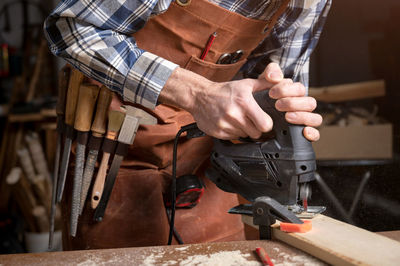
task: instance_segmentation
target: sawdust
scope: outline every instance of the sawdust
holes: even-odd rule
[[[187,246],[183,247],[175,248],[175,250],[182,251],[183,251],[189,248],[189,246]]]
[[[278,258],[281,260],[283,257],[283,262],[279,263],[275,263],[275,260],[272,260],[275,265],[276,266],[303,266],[301,265],[308,266],[316,266],[325,265],[318,260],[311,257],[310,256],[300,255],[293,256],[283,252],[278,255]]]
[[[179,265],[183,266],[190,265],[210,265],[215,266],[244,265],[252,266],[258,265],[256,266],[262,265],[258,262],[254,261],[249,261],[244,257],[249,257],[251,254],[243,254],[239,251],[223,251],[215,253],[206,255],[200,255],[190,256],[186,259],[180,262]]]
[[[87,260],[82,262],[81,262],[76,265],[79,266],[95,266],[99,264],[92,260]]]
[[[175,265],[186,266],[193,265],[200,266],[204,265],[217,266],[221,265],[225,266],[234,265],[253,266],[257,266],[262,265],[258,262],[254,261],[249,261],[245,258],[250,256],[250,254],[244,254],[239,251],[222,251],[220,252],[204,255],[197,255],[189,256],[185,259],[179,261],[175,260],[164,261],[160,262],[159,259],[163,259],[162,258],[164,254],[151,255],[146,258],[141,265],[146,266],[160,265],[165,266]],[[183,250],[187,250],[185,246]]]
[[[170,266],[174,265],[187,266],[206,266],[232,265],[255,266],[262,265],[260,261],[251,261],[252,257],[255,258],[249,253],[243,253],[239,250],[214,252],[209,252],[209,254],[197,254],[193,248],[197,250],[199,248],[188,246],[174,248],[176,249],[165,252],[160,249],[152,250],[152,253],[142,254],[138,256],[118,253],[118,252],[110,254],[111,259],[104,261],[104,257],[99,257],[93,254],[88,254],[83,258],[81,262],[76,264],[79,266],[124,265],[129,265],[130,262],[137,261],[138,265],[149,266]],[[306,255],[291,255],[282,251],[278,248],[273,248],[269,254],[273,263],[277,266],[301,266],[299,265],[309,266],[326,265],[318,260]],[[189,256],[172,256],[176,251],[181,252]],[[171,260],[166,260],[166,258],[171,258]]]
[[[155,265],[160,265],[157,261],[164,256],[164,252],[160,252],[155,255],[156,254],[152,254],[146,257],[142,265],[150,266]],[[172,265],[170,264],[165,264],[168,265]]]
[[[87,259],[75,264],[78,266],[92,266],[113,265],[120,265],[121,263],[125,263],[125,264],[133,259],[131,255],[122,255],[122,257],[120,253],[113,253],[109,254],[113,257],[112,259],[104,260],[104,258],[103,257],[99,257],[93,254],[86,254],[85,258],[82,259]]]

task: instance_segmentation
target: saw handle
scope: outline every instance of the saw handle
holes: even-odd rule
[[[110,156],[110,153],[104,152],[96,178],[96,180],[93,187],[91,201],[91,206],[94,210],[98,205],[100,201],[104,187],[105,180],[107,172],[108,164]]]

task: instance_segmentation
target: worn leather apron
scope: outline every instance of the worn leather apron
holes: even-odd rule
[[[74,239],[68,235],[73,172],[70,168],[63,205],[63,217],[64,221],[63,242],[65,250],[161,245],[167,244],[169,225],[164,205],[163,196],[167,194],[171,178],[171,169],[173,140],[180,127],[194,121],[189,113],[177,108],[161,104],[153,110],[147,110],[158,118],[158,125],[141,126],[135,140],[121,166],[103,221],[98,223],[93,221],[93,214],[88,199],[83,214],[79,219],[77,235]],[[245,62],[247,57],[269,33],[278,18],[287,7],[289,0],[284,0],[270,21],[265,21],[250,19],[220,7],[205,0],[181,0],[171,4],[165,13],[151,18],[142,30],[134,34],[139,47],[175,63],[181,67],[197,73],[211,80],[220,82],[231,80]],[[212,145],[209,137],[188,140],[184,136],[179,141],[178,151],[177,176],[185,174],[196,174],[202,178],[206,186],[205,192],[199,204],[191,209],[177,209],[175,226],[185,243],[240,240],[244,239],[243,225],[238,215],[231,215],[226,212],[238,204],[237,195],[224,192],[218,188],[204,176],[204,171],[207,166]],[[233,64],[214,64],[223,53],[231,53],[238,50],[244,51],[242,59]],[[199,59],[209,37],[215,31],[218,35],[204,61]]]

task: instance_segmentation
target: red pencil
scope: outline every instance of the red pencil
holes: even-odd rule
[[[204,59],[208,53],[211,47],[211,46],[217,35],[217,34],[215,31],[209,38],[207,42],[206,46],[202,53],[200,57],[201,60],[205,60]]]
[[[257,246],[256,251],[259,257],[262,261],[264,265],[273,266],[274,266],[274,265],[270,258],[266,252],[262,247],[258,247]]]

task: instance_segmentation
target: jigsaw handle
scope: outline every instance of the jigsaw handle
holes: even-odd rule
[[[263,150],[276,151],[274,155],[279,155],[280,159],[294,160],[300,162],[296,170],[296,172],[300,175],[300,182],[307,182],[315,179],[313,174],[316,168],[315,163],[315,154],[311,142],[304,137],[303,133],[304,125],[295,125],[287,122],[284,113],[279,111],[275,108],[275,100],[269,97],[269,91],[267,90],[255,93],[254,96],[257,102],[264,111],[270,115],[273,121],[273,127],[274,139],[277,143],[277,144],[272,141],[268,141],[263,144]]]
[[[273,121],[273,132],[275,133],[275,137],[281,142],[285,143],[289,140],[288,136],[294,140],[288,143],[289,146],[296,145],[297,148],[308,147],[310,143],[304,136],[303,133],[304,125],[296,125],[288,123],[285,118],[284,113],[277,110],[275,107],[276,100],[269,97],[269,90],[265,90],[254,94],[255,99],[259,105],[266,113],[270,115]]]

